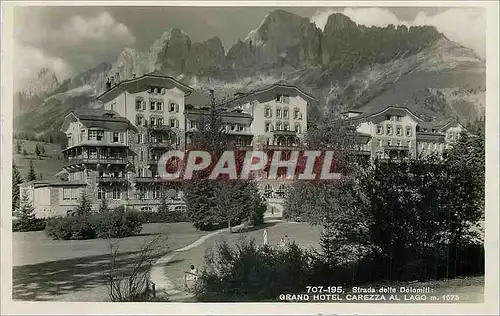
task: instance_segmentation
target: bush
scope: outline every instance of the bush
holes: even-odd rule
[[[215,248],[207,253],[205,259],[205,269],[202,273],[195,287],[195,293],[197,300],[206,302],[251,301],[260,301],[266,299],[275,299],[282,293],[301,293],[309,282],[311,271],[311,254],[307,251],[300,249],[297,245],[293,244],[284,249],[275,249],[268,246],[256,246],[254,242],[242,239],[237,243],[236,247],[232,247],[225,241],[217,244]]]
[[[13,219],[12,222],[12,232],[16,232],[39,231],[44,230],[46,225],[46,221],[47,220],[43,219],[36,218],[27,223],[21,220],[17,219]]]
[[[48,236],[52,237],[54,239],[70,240],[75,240],[90,239],[94,238],[93,230],[88,218],[85,216],[70,216],[66,217],[56,217],[47,219],[47,224],[45,230]]]
[[[136,235],[142,230],[142,223],[138,212],[129,210],[126,210],[122,207],[114,210],[91,215],[79,215],[64,217],[51,218],[47,220],[46,231],[47,235],[55,239],[61,239],[65,240],[74,239],[113,238],[121,238]]]

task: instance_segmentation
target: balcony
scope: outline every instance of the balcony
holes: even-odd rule
[[[127,158],[69,158],[64,162],[63,167],[65,167],[83,164],[93,164],[98,165],[96,164],[107,165],[109,164],[114,165],[125,165],[129,162]]]
[[[148,131],[153,132],[170,132],[174,133],[174,132],[170,126],[166,125],[148,125],[147,127]]]
[[[409,151],[410,149],[410,147],[402,145],[401,146],[391,145],[387,145],[382,147],[384,148],[382,149],[387,150],[396,150],[401,151],[401,150],[405,151],[403,150]]]
[[[169,148],[174,149],[176,148],[176,144],[175,143],[167,142],[150,142],[149,144],[148,142],[148,147],[153,148],[160,148],[158,149]]]
[[[98,177],[96,181],[101,184],[107,183],[112,184],[120,184],[126,182],[126,178],[122,177]]]
[[[296,136],[297,134],[298,133],[294,130],[276,130],[272,133],[276,136]]]

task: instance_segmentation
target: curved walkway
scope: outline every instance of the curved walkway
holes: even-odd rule
[[[192,297],[192,294],[177,288],[167,276],[166,276],[164,268],[178,253],[184,252],[201,245],[210,238],[220,233],[228,230],[227,227],[226,229],[222,229],[203,236],[192,243],[184,247],[175,250],[171,253],[157,260],[150,272],[150,281],[154,283],[157,297],[167,297],[171,300],[177,300]],[[279,222],[287,222],[283,220],[268,220],[264,223]],[[233,229],[238,229],[244,226],[242,225],[233,226]]]

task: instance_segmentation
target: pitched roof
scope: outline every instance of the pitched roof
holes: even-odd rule
[[[114,86],[97,96],[98,100],[106,101],[111,99],[117,96],[121,91],[126,90],[134,90],[138,87],[135,84],[149,78],[162,80],[166,80],[170,83],[172,87],[176,87],[185,93],[186,96],[190,94],[194,89],[182,83],[171,76],[167,76],[157,71],[152,71],[154,72],[147,73],[141,76],[135,78],[131,78],[121,81]]]
[[[89,109],[91,108],[81,108],[75,110],[71,112],[66,116],[65,121],[67,117],[72,115],[80,121],[85,127],[90,128],[99,128],[107,130],[119,132],[129,130],[136,130],[135,126],[127,119],[121,116],[115,111],[105,110],[101,108]],[[64,130],[64,123],[60,130]]]
[[[247,102],[250,97],[257,96],[262,94],[267,93],[273,90],[288,90],[288,91],[292,90],[300,96],[305,100],[312,102],[316,102],[316,99],[314,97],[298,88],[297,86],[288,84],[283,81],[278,81],[278,82],[263,88],[254,89],[247,92],[239,92],[236,97],[224,103],[226,105],[237,102],[241,103],[242,102]]]

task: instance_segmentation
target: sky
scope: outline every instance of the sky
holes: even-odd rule
[[[239,39],[243,39],[262,22],[266,14],[279,7],[117,7],[16,7],[14,14],[14,44],[16,79],[17,83],[23,82],[26,78],[32,78],[43,67],[53,70],[60,81],[93,67],[103,61],[114,62],[118,54],[126,47],[132,47],[139,51],[146,51],[162,33],[174,27],[182,29],[187,33],[193,42],[202,41],[214,36],[221,38],[226,51]],[[422,25],[433,25],[450,39],[475,50],[478,55],[484,58],[486,37],[485,30],[486,21],[484,9],[478,8],[408,7],[333,7],[329,8],[309,7],[281,7],[279,8],[308,18],[322,30],[329,15],[334,12],[344,13],[357,23],[369,26],[385,26],[389,24]]]

